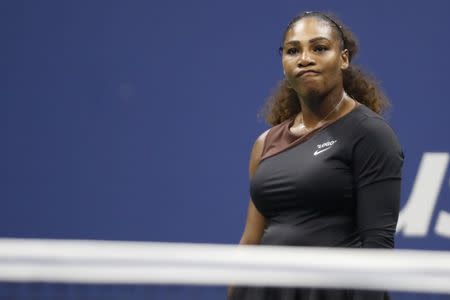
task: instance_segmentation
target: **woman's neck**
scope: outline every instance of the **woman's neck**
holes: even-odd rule
[[[312,94],[299,97],[302,110],[301,114],[301,118],[303,123],[305,127],[309,128],[313,128],[317,126],[326,119],[335,117],[333,116],[341,105],[345,100],[346,94],[342,88],[337,88],[324,95],[316,95]]]

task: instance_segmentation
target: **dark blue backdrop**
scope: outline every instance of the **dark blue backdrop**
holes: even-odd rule
[[[2,176],[0,225],[0,237],[64,238],[224,243],[237,243],[243,229],[248,201],[248,160],[251,147],[256,137],[268,127],[255,116],[278,80],[283,76],[277,51],[282,33],[291,17],[303,10],[328,10],[336,12],[359,38],[361,49],[357,62],[377,77],[393,104],[388,120],[400,138],[406,156],[402,200],[403,209],[397,237],[397,248],[450,249],[449,111],[450,29],[450,2],[444,1],[375,1],[316,1],[308,3],[297,1],[0,1],[1,112],[6,112],[6,130],[2,128],[2,168],[7,170]]]

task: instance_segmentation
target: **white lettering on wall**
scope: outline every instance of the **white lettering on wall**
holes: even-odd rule
[[[435,229],[436,234],[448,238],[450,238],[450,213],[444,211],[440,211],[438,217]],[[449,181],[449,188],[450,186],[450,179]]]
[[[435,232],[439,235],[448,238],[450,238],[450,213],[444,211],[440,211],[438,216],[437,223],[435,228]]]
[[[416,178],[414,182],[411,194],[405,206],[400,213],[397,228],[398,233],[402,232],[406,236],[422,237],[427,235],[432,217],[449,161],[449,153],[425,153],[422,157]],[[450,237],[450,214],[441,210],[439,214],[435,230],[438,234],[446,237]]]

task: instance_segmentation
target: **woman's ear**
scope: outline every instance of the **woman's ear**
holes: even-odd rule
[[[349,66],[349,53],[348,49],[344,49],[341,53],[341,70],[344,70],[348,68]]]

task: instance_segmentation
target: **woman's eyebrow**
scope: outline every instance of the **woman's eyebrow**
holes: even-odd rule
[[[329,39],[325,37],[323,37],[319,36],[321,37],[316,37],[309,40],[309,43],[313,43],[318,41],[323,40],[329,41]],[[300,41],[296,40],[289,40],[291,41],[287,41],[285,44],[299,45],[300,43]]]
[[[312,39],[311,40],[310,38],[309,43],[313,43],[320,40],[324,40],[329,41],[329,39],[325,37],[317,37]]]
[[[290,40],[292,41],[288,41],[284,44],[288,45],[292,44],[293,45],[300,45],[300,42],[297,40]]]

